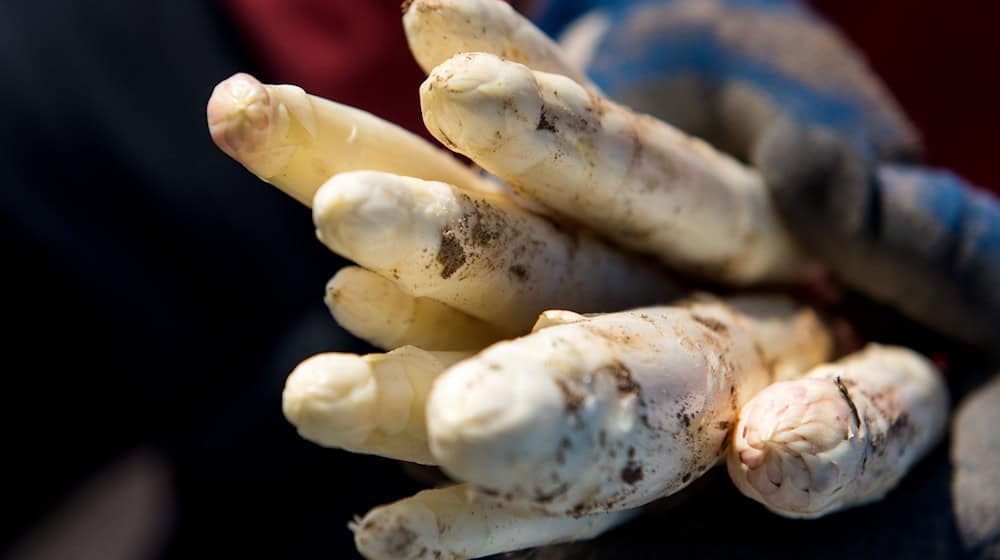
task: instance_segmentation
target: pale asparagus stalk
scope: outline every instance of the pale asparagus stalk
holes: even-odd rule
[[[215,143],[225,152],[263,180],[277,187],[307,206],[311,204],[315,191],[334,174],[350,170],[371,169],[447,182],[470,191],[499,192],[502,188],[480,178],[477,173],[456,160],[452,155],[398,126],[364,111],[308,94],[298,86],[262,84],[250,74],[238,73],[217,85],[208,103],[207,115],[210,132]]]
[[[299,364],[287,379],[282,398],[282,408],[287,419],[295,426],[302,437],[321,445],[427,464],[435,463],[427,448],[425,409],[426,397],[434,379],[449,366],[471,354],[460,352],[429,352],[413,347],[403,347],[385,354],[370,354],[363,356],[341,353],[318,354]]]
[[[581,231],[560,229],[547,220],[519,208],[498,197],[474,196],[446,184],[382,173],[361,171],[339,174],[323,185],[314,200],[314,219],[319,239],[334,251],[389,279],[410,296],[429,297],[496,326],[506,335],[524,334],[541,311],[556,306],[584,311],[615,310],[671,299],[678,292],[667,276],[654,265],[609,246]]]
[[[514,187],[566,217],[581,222],[626,247],[655,255],[678,269],[722,281],[739,284],[793,277],[801,271],[801,255],[778,219],[760,174],[663,122],[615,104],[563,76],[541,72],[483,53],[458,54],[435,68],[419,90],[426,128],[446,146],[467,156]]]
[[[750,401],[741,412],[727,460],[729,474],[738,488],[745,494],[784,516],[811,518],[881,499],[942,437],[947,425],[949,398],[942,376],[928,360],[904,348],[869,345],[865,350],[836,363],[819,366],[802,379],[771,385]]]
[[[452,367],[436,380],[427,404],[427,423],[432,454],[444,470],[456,479],[472,483],[485,495],[511,507],[557,514],[579,514],[632,508],[678,491],[724,457],[729,429],[740,406],[774,379],[768,363],[801,352],[799,363],[810,366],[828,358],[831,345],[829,334],[810,311],[804,310],[778,326],[776,314],[760,314],[768,328],[759,328],[754,316],[740,314],[720,301],[697,301],[682,307],[656,307],[587,317],[564,311],[544,313],[534,334],[497,344]]]
[[[500,0],[414,0],[405,7],[403,21],[406,36],[411,51],[420,66],[428,73],[435,67],[458,53],[473,52],[487,52],[537,70],[565,75],[578,82],[593,87],[580,69],[569,61],[558,45],[526,18],[517,13],[509,4]]]
[[[746,327],[752,330],[758,340],[766,341],[758,349],[771,370],[775,381],[782,381],[800,377],[812,367],[829,359],[833,346],[833,340],[827,327],[811,309],[804,308],[790,298],[768,295],[743,294],[724,298],[725,302],[739,313],[735,317],[751,317],[751,324]],[[792,331],[796,336],[787,336]]]
[[[416,560],[421,558],[447,560],[474,558],[548,544],[591,538],[631,518],[637,512],[627,511],[580,516],[544,516],[510,510],[497,503],[478,501],[472,494],[468,485],[457,485],[448,488],[425,490],[411,497],[373,509],[362,519],[351,526],[359,552],[370,560]]]
[[[411,296],[401,291],[391,281],[363,268],[350,266],[341,269],[327,284],[325,301],[333,316],[339,324],[354,335],[382,348],[389,349],[410,345],[427,350],[478,350],[503,338],[500,330],[490,324],[430,298]]]

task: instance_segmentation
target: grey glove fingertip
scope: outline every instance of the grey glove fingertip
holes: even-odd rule
[[[801,126],[787,119],[779,118],[767,127],[757,140],[752,150],[751,161],[762,174],[781,213],[794,229],[810,238],[814,236],[812,230],[822,238],[829,238],[834,229],[838,236],[863,237],[870,235],[872,227],[877,220],[878,200],[873,198],[871,166],[861,150],[851,146],[834,133],[819,127]]]

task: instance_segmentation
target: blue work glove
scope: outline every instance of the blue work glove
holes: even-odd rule
[[[764,175],[784,219],[806,249],[823,260],[843,283],[881,302],[891,305],[907,317],[962,341],[986,347],[1000,340],[1000,203],[988,193],[980,192],[953,174],[920,166],[872,162],[830,130],[787,123],[774,124],[759,142],[752,160]]]
[[[804,247],[826,264],[843,283],[933,329],[962,341],[986,346],[1000,338],[1000,205],[995,198],[977,191],[952,174],[898,162],[917,160],[921,150],[918,134],[886,90],[842,36],[802,4],[788,0],[698,0],[549,2],[544,2],[535,17],[550,34],[562,34],[564,46],[587,68],[590,78],[610,96],[641,111],[655,115],[757,167],[768,184],[785,221]]]

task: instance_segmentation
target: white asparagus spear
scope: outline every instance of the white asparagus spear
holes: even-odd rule
[[[359,552],[370,560],[405,560],[432,559],[449,560],[474,558],[537,546],[591,538],[620,524],[635,515],[634,510],[574,517],[570,516],[543,517],[539,515],[509,510],[498,504],[476,500],[467,484],[423,491],[411,497],[373,509],[362,519],[351,526]]]
[[[435,67],[458,53],[473,52],[487,52],[537,70],[565,75],[578,82],[595,88],[579,68],[568,61],[561,48],[526,18],[517,13],[509,4],[500,0],[414,0],[405,5],[403,23],[409,47],[419,65],[428,73]]]
[[[443,144],[465,155],[515,188],[568,218],[581,222],[627,247],[655,255],[675,268],[714,279],[739,284],[793,277],[801,271],[800,252],[779,221],[760,174],[665,123],[615,104],[563,76],[541,72],[483,53],[467,53],[454,56],[434,69],[421,87],[420,96],[425,126]]]
[[[334,174],[348,170],[373,169],[446,182],[471,191],[500,192],[500,187],[479,177],[477,173],[456,160],[452,155],[398,126],[361,110],[308,94],[298,86],[262,84],[250,74],[238,73],[216,85],[208,104],[207,115],[210,132],[215,143],[225,152],[263,180],[277,187],[307,206],[311,204],[315,191]]]
[[[725,302],[739,313],[736,317],[746,316],[751,318],[751,324],[747,327],[752,330],[757,340],[768,341],[757,349],[772,371],[774,381],[781,381],[800,377],[814,366],[828,360],[832,353],[833,339],[827,327],[812,310],[804,308],[789,298],[770,295],[741,294],[725,298]],[[796,336],[787,336],[787,332],[795,332]]]
[[[429,297],[497,326],[506,336],[527,332],[540,311],[556,306],[586,311],[616,310],[670,299],[678,292],[663,271],[641,259],[611,247],[583,232],[560,229],[545,219],[521,209],[497,197],[473,196],[446,184],[377,172],[361,171],[336,175],[321,188],[314,200],[314,219],[319,239],[332,250],[393,281],[404,292],[415,297]]]
[[[478,350],[503,338],[500,330],[490,324],[430,298],[411,296],[401,291],[390,280],[360,267],[349,266],[341,269],[327,284],[325,301],[336,321],[348,331],[376,346],[389,349],[410,345],[427,350]]]
[[[802,379],[775,384],[762,391],[743,408],[733,436],[733,443],[727,459],[729,473],[739,490],[783,516],[812,518],[880,499],[897,484],[913,464],[925,455],[943,436],[947,424],[949,396],[942,377],[928,360],[904,348],[870,345],[864,350],[836,363],[819,366]]]
[[[767,362],[784,356],[783,352],[812,352],[813,362],[828,359],[831,339],[814,315],[811,321],[791,319],[777,329],[774,316],[765,315],[769,328],[756,328],[754,317],[740,314],[721,302],[692,302],[685,307],[655,307],[588,317],[564,311],[545,313],[536,331],[528,336],[494,345],[449,369],[437,379],[428,399],[427,418],[431,450],[439,465],[454,478],[475,484],[482,493],[512,507],[561,514],[579,514],[632,508],[678,491],[723,458],[729,429],[741,404],[773,380]]]
[[[427,464],[435,463],[427,448],[425,416],[426,397],[435,378],[449,366],[471,354],[460,352],[429,352],[413,347],[403,347],[385,354],[370,354],[363,356],[341,353],[327,353],[315,355],[299,364],[288,377],[282,396],[283,412],[302,437],[321,445]]]

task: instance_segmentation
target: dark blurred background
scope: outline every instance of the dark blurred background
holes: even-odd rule
[[[315,242],[309,210],[254,177],[211,144],[203,110],[213,86],[236,71],[249,71],[265,82],[289,82],[420,131],[417,87],[423,76],[405,48],[398,0],[93,0],[3,0],[0,4],[0,224],[3,236],[4,345],[2,525],[0,549],[17,558],[189,558],[212,554],[347,558],[356,556],[346,524],[354,516],[420,488],[395,462],[320,448],[299,438],[280,413],[280,393],[286,374],[302,359],[319,351],[370,351],[336,326],[322,304],[323,285],[343,262]],[[994,2],[815,0],[812,4],[857,44],[924,135],[928,163],[950,168],[983,187],[1000,188],[1000,123],[997,12]],[[556,548],[547,558],[660,558],[665,548],[689,556],[819,555],[866,557],[910,554],[904,539],[924,546],[925,558],[960,555],[954,526],[948,524],[948,455],[943,447],[883,504],[814,524],[784,522],[717,483],[685,509],[652,515],[591,545]],[[818,539],[824,544],[817,554],[804,550]]]

